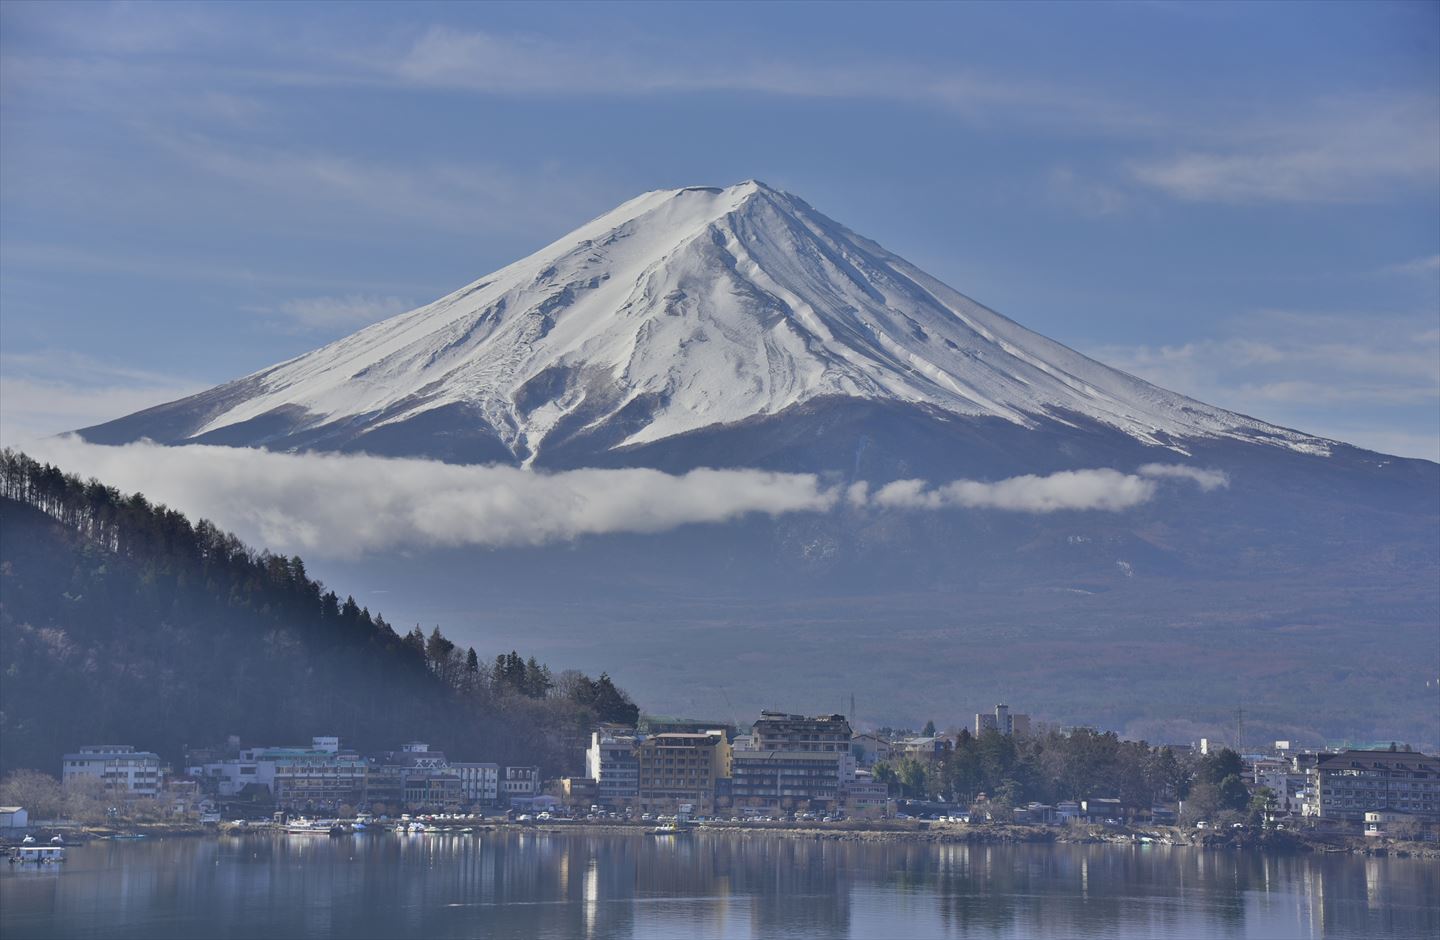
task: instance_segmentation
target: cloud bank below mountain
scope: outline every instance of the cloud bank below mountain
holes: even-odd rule
[[[1060,511],[1123,511],[1151,500],[1163,481],[1186,479],[1206,490],[1229,483],[1223,473],[1178,465],[1149,464],[1130,474],[1111,469],[1086,469],[988,482],[960,480],[933,486],[924,480],[895,481],[872,492],[867,484],[829,485],[816,475],[764,471],[698,469],[679,476],[649,469],[585,469],[546,474],[507,466],[462,466],[427,460],[329,454],[297,454],[211,446],[164,447],[147,442],[117,446],[91,445],[71,436],[29,443],[28,453],[62,468],[210,520],[260,547],[320,557],[348,558],[381,552],[470,545],[493,548],[542,545],[594,535],[656,533],[694,523],[721,523],[748,515],[830,512],[843,503],[853,511],[927,511],[947,509],[986,509],[1033,513]]]

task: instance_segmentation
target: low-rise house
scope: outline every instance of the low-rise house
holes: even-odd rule
[[[401,751],[386,753],[384,763],[389,766],[401,768],[403,787],[402,803],[406,808],[414,810],[457,808],[463,801],[461,776],[451,768],[444,752],[431,750],[425,742],[413,741],[402,745]]]
[[[1031,824],[1052,825],[1057,821],[1056,810],[1053,805],[1036,802],[1030,802],[1025,808],[1026,818]]]
[[[513,798],[510,807],[512,812],[521,814],[528,813],[553,812],[560,806],[559,798],[550,794],[538,794],[530,796],[518,796]]]
[[[844,783],[841,789],[844,813],[849,816],[864,818],[883,816],[888,812],[889,796],[887,785],[867,772],[857,772],[854,778]]]
[[[1108,819],[1123,819],[1125,814],[1122,802],[1116,798],[1092,798],[1081,801],[1081,810],[1086,819],[1093,822]]]
[[[1409,813],[1396,810],[1374,810],[1364,813],[1364,834],[1368,837],[1400,836],[1409,837],[1419,830],[1418,821]]]
[[[527,800],[540,794],[541,782],[539,766],[506,766],[500,781],[500,802],[504,805],[516,805],[520,801]]]
[[[100,779],[108,792],[135,797],[153,797],[158,793],[161,781],[161,762],[158,755],[147,751],[137,751],[131,745],[92,745],[81,747],[77,753],[65,754],[62,759],[62,780],[66,782],[82,778]]]
[[[597,782],[591,778],[579,777],[564,777],[559,782],[559,797],[565,805],[582,810],[596,804],[598,793]]]
[[[28,811],[21,806],[0,806],[0,829],[22,829],[28,827]]]
[[[165,802],[171,815],[182,816],[198,814],[202,800],[199,781],[192,778],[169,778],[165,780],[159,797]]]
[[[891,759],[892,745],[890,741],[872,733],[857,733],[852,735],[851,742],[851,753],[855,757],[859,767],[869,768],[880,762],[887,762]]]
[[[905,757],[928,761],[937,761],[944,760],[954,747],[949,737],[941,735],[909,738],[900,743],[899,748]]]
[[[1069,821],[1081,818],[1082,810],[1079,802],[1071,800],[1060,801],[1055,804],[1055,818],[1057,823],[1063,824]]]
[[[1252,785],[1257,788],[1268,788],[1272,794],[1272,801],[1268,812],[1275,816],[1299,815],[1303,813],[1308,793],[1309,776],[1303,772],[1295,769],[1295,761],[1291,759],[1276,762],[1266,761],[1255,764],[1252,773]]]

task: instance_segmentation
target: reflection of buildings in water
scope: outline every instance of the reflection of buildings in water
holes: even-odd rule
[[[892,934],[924,936],[1139,936],[1440,936],[1440,869],[1416,860],[1109,846],[994,846],[874,844],[695,834],[688,849],[634,837],[495,833],[472,839],[438,836],[409,839],[387,834],[343,839],[156,840],[154,845],[94,844],[74,849],[83,878],[45,879],[53,893],[6,894],[7,908],[32,903],[17,916],[50,916],[55,936],[106,935],[142,916],[175,927],[161,937],[194,937],[242,913],[254,935],[471,936],[480,929],[497,936],[583,936],[591,940],[636,936],[843,935],[889,925]]]
[[[1381,867],[1379,859],[1373,858],[1365,858],[1366,899],[1368,907],[1373,911],[1380,909],[1384,902],[1381,879]]]
[[[585,938],[594,938],[595,932],[599,897],[599,881],[598,862],[596,858],[590,857],[584,876],[582,898],[585,934]]]

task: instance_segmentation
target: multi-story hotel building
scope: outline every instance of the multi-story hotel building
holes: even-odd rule
[[[591,745],[586,753],[585,776],[596,781],[596,799],[600,804],[611,807],[629,806],[637,799],[639,786],[639,764],[636,752],[637,737],[633,734],[607,730],[599,730],[592,733]]]
[[[161,761],[156,753],[140,751],[129,745],[92,745],[81,747],[78,753],[65,754],[62,759],[62,780],[66,782],[81,778],[93,778],[101,781],[107,791],[129,794],[135,796],[155,796],[159,790],[161,779]]]
[[[1316,762],[1309,815],[1363,823],[1367,812],[1388,810],[1407,813],[1418,820],[1432,822],[1440,819],[1440,758],[1416,752],[1348,750],[1340,753],[1321,755]]]
[[[751,749],[757,751],[774,750],[832,752],[850,753],[852,732],[850,725],[843,715],[810,717],[762,710],[760,719],[753,724],[751,735]]]
[[[637,778],[637,798],[642,810],[672,810],[682,804],[693,804],[697,812],[705,814],[713,811],[717,781],[730,775],[731,751],[725,732],[717,730],[704,733],[664,733],[651,736],[636,744]]]

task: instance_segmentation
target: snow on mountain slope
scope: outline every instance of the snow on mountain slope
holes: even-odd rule
[[[1100,364],[987,309],[787,194],[751,180],[731,187],[654,191],[635,198],[535,253],[426,306],[374,325],[336,342],[197,397],[193,420],[174,436],[183,441],[283,414],[287,433],[339,424],[371,431],[458,404],[485,422],[518,462],[531,463],[562,420],[571,431],[625,421],[620,446],[653,442],[681,433],[781,411],[821,396],[907,401],[958,415],[995,416],[1025,428],[1041,418],[1094,420],[1149,443],[1184,451],[1185,439],[1222,437],[1273,444],[1308,453],[1327,453],[1331,443],[1202,404]],[[186,400],[157,410],[185,414]]]

